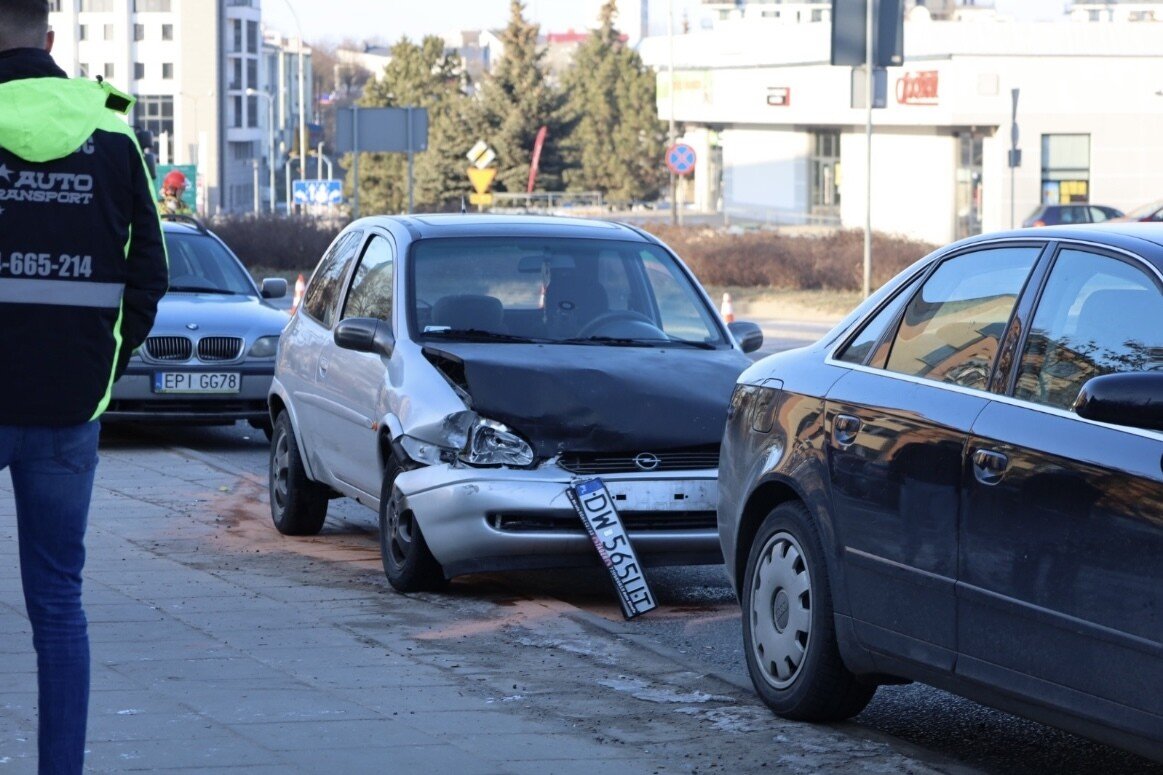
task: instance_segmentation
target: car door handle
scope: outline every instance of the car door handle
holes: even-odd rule
[[[972,458],[975,477],[982,483],[988,485],[994,485],[1000,482],[1008,467],[1008,457],[1002,453],[990,450],[978,449],[973,453]]]
[[[326,377],[327,372],[329,364],[329,359],[322,357],[318,363],[318,378],[322,380]]]
[[[833,419],[832,441],[838,446],[842,448],[847,448],[853,444],[860,429],[861,425],[861,421],[856,417],[850,415],[840,414]]]

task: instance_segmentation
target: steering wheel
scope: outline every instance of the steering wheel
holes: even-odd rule
[[[629,310],[618,310],[601,314],[582,326],[576,334],[577,338],[584,338],[594,336],[603,329],[614,323],[622,321],[644,323],[656,329],[653,322],[644,314]]]

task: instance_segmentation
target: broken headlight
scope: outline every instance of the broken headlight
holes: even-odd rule
[[[467,442],[460,454],[460,459],[470,465],[497,465],[528,466],[534,461],[533,450],[525,440],[502,423],[478,417],[469,430]]]

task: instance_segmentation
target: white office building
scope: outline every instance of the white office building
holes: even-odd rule
[[[921,10],[905,21],[903,66],[887,68],[886,107],[874,110],[871,152],[872,228],[937,242],[1017,225],[1042,201],[1087,201],[1127,210],[1163,196],[1163,25],[1102,15],[1100,21],[1019,22],[1005,21],[990,13],[976,15],[977,21],[940,21]],[[658,111],[664,121],[673,115],[698,156],[689,196],[696,209],[783,223],[821,223],[861,228],[865,219],[867,176],[866,110],[853,106],[853,70],[830,64],[830,22],[786,24],[748,17],[675,37],[672,96],[668,37],[649,37],[639,48],[646,62],[658,71]],[[1014,90],[1018,93],[1016,119],[1020,166],[1009,166],[1014,130]]]
[[[240,212],[269,208],[274,192],[270,190],[270,165],[279,163],[280,141],[271,142],[277,134],[289,139],[289,128],[298,121],[299,97],[287,94],[286,64],[271,54],[261,32],[261,0],[51,0],[50,22],[57,35],[53,57],[71,76],[102,77],[138,99],[130,119],[132,125],[152,131],[160,164],[197,164],[198,209],[201,213]],[[269,128],[268,116],[283,123]],[[264,103],[273,99],[278,111]]]

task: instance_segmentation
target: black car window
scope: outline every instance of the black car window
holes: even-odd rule
[[[394,249],[390,241],[383,236],[373,235],[368,241],[354,275],[341,319],[352,317],[369,317],[387,321],[391,320],[393,286]]]
[[[1064,249],[1057,258],[1050,273],[1024,347],[1014,391],[1015,397],[1062,408],[1070,408],[1086,380],[1105,373],[1163,368],[1163,298],[1155,281],[1144,271],[1120,259],[1076,249]]]
[[[866,363],[871,350],[882,337],[895,318],[902,305],[908,300],[918,284],[922,275],[918,274],[892,299],[867,321],[859,332],[844,348],[836,358],[841,361],[859,364]],[[870,365],[883,366],[874,359]]]
[[[360,231],[352,231],[336,239],[318,265],[306,290],[303,303],[304,312],[325,326],[330,327],[332,322],[337,299],[340,292],[340,283],[349,258],[358,247],[361,235]]]
[[[1037,246],[1018,246],[985,249],[955,256],[943,262],[908,303],[890,348],[886,368],[892,371],[979,389],[986,389],[999,341],[1011,314],[1013,306],[1040,251]]]

